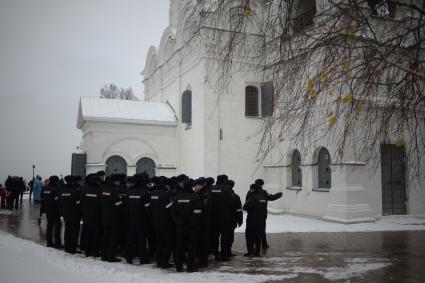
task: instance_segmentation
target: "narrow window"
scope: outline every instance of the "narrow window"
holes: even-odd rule
[[[245,116],[250,117],[258,117],[259,107],[258,108],[259,101],[258,94],[258,90],[256,87],[252,86],[247,86],[245,90]]]
[[[330,154],[326,148],[321,148],[318,155],[318,184],[319,188],[331,188],[331,170],[330,166],[331,162]]]
[[[262,117],[264,117],[271,116],[273,112],[273,82],[267,82],[261,86],[261,113]]]
[[[301,187],[302,185],[302,174],[300,164],[301,166],[301,156],[299,151],[295,149],[292,155],[291,168],[292,166],[292,186],[297,187]]]
[[[191,91],[187,90],[183,92],[182,97],[182,123],[184,123],[191,124],[192,120],[192,95]]]
[[[293,24],[293,28],[294,32],[299,32],[308,27],[314,24],[314,18],[316,14],[316,1],[314,0],[298,0],[296,5],[294,5],[295,11],[294,10],[294,15],[295,15],[292,22]]]

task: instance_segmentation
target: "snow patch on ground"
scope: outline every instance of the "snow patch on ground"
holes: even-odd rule
[[[172,270],[165,271],[153,267],[153,265],[140,266],[121,263],[108,263],[95,259],[72,255],[25,240],[0,232],[0,266],[1,282],[20,282],[43,283],[50,282],[55,283],[59,282],[64,283],[86,283],[84,282],[97,283],[136,282],[204,282],[261,282],[273,280],[282,280],[296,277],[296,274],[284,275],[259,275],[228,273],[223,272],[209,271],[194,273],[177,273]]]
[[[391,231],[425,230],[425,215],[411,216],[399,216],[383,217],[379,220],[373,223],[344,224],[325,221],[323,220],[296,216],[283,214],[284,215],[269,215],[267,221],[267,233],[279,233],[292,232],[297,233],[310,232],[366,232]],[[244,224],[235,231],[239,232],[245,232],[245,220]],[[246,214],[243,215],[246,219]]]
[[[300,273],[317,274],[329,280],[347,279],[364,276],[370,271],[381,269],[391,264],[388,260],[377,258],[349,258],[342,261],[341,265],[329,267],[316,267],[306,266],[304,260],[309,256],[298,254],[294,257],[289,256],[268,258],[258,258],[254,259],[238,257],[236,266],[233,262],[227,262],[217,268],[195,273],[177,273],[173,270],[162,270],[150,265],[140,266],[121,263],[106,263],[97,259],[87,258],[82,255],[70,255],[60,251],[42,246],[33,242],[17,238],[6,233],[0,232],[0,266],[1,282],[57,283],[83,283],[88,282],[92,283],[139,282],[194,282],[198,283],[217,282],[242,282],[246,283],[278,280],[279,281],[297,278]]]

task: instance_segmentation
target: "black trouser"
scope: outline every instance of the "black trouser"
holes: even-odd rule
[[[247,221],[246,226],[245,235],[248,254],[252,254],[259,255],[261,248],[261,240],[264,228],[265,222],[265,220],[261,220],[257,221]]]
[[[146,233],[142,225],[138,226],[135,226],[129,225],[127,232],[126,258],[129,261],[133,260],[134,254],[134,250],[136,250],[140,260],[140,264],[147,263],[149,259],[146,246]]]
[[[154,256],[155,255],[156,245],[155,241],[156,235],[154,229],[153,231],[152,223],[148,223],[148,224],[146,227],[146,238],[148,245],[148,251],[150,256]]]
[[[99,241],[101,233],[101,226],[83,224],[82,233],[81,238],[82,238],[81,242],[83,243],[83,246],[86,256],[98,256],[100,247]]]
[[[65,219],[65,233],[64,237],[65,251],[71,253],[75,253],[76,251],[78,241],[79,227],[80,223],[79,220],[69,220]]]
[[[225,254],[226,256],[230,257],[232,253],[232,246],[234,242],[234,232],[235,228],[230,228],[228,232],[228,242],[226,247]]]
[[[62,225],[61,221],[59,217],[56,217],[52,218],[47,218],[46,238],[47,242],[47,246],[53,246],[53,245],[57,246],[57,247],[61,245],[61,229]],[[53,235],[53,229],[55,233],[55,238],[54,245],[52,239]]]
[[[1,197],[1,203],[0,208],[6,208],[6,197]]]
[[[19,207],[19,193],[15,194],[13,196],[13,202],[12,206],[13,204],[15,209],[17,210]]]
[[[268,244],[267,242],[266,231],[266,222],[265,220],[263,232],[261,238],[261,243],[263,248],[267,248]]]
[[[22,205],[23,196],[24,192],[22,191],[20,194],[20,202]]]
[[[105,225],[104,227],[103,225],[102,245],[101,258],[107,260],[115,258],[116,252],[118,229],[117,225]]]
[[[156,237],[155,241],[156,243],[156,258],[157,266],[160,267],[167,265],[171,254],[173,238],[172,237],[172,232],[170,231],[165,230],[161,231],[155,231]]]
[[[209,227],[201,227],[201,232],[199,235],[197,249],[198,264],[202,266],[206,266],[208,263],[208,259],[210,248],[210,232]]]
[[[213,249],[216,256],[227,257],[226,252],[230,240],[229,237],[229,227],[226,225],[214,225],[213,228],[213,237],[212,241],[213,245]],[[220,253],[219,250],[219,245],[220,247]]]
[[[198,240],[198,234],[185,234],[177,233],[176,244],[176,250],[175,263],[177,271],[182,271],[183,267],[183,261],[184,255],[187,249],[188,254],[187,261],[187,271],[194,271],[195,267],[196,248]]]

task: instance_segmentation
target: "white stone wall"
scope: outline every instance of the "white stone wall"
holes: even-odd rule
[[[175,126],[144,125],[101,122],[92,122],[88,121],[83,129],[83,141],[84,149],[87,153],[87,174],[96,172],[105,169],[105,163],[108,158],[114,155],[118,155],[125,159],[127,166],[127,174],[131,175],[135,174],[136,166],[137,162],[143,157],[151,158],[155,163],[156,167],[156,174],[160,175],[173,176],[176,172],[175,168],[178,163],[177,146],[177,132]]]

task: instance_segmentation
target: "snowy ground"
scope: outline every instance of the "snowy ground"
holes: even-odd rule
[[[321,268],[314,268],[303,265],[303,258],[306,256],[299,253],[287,254],[283,257],[269,258],[262,258],[262,261],[250,262],[250,259],[241,258],[242,264],[239,268],[235,268],[229,263],[224,264],[218,268],[196,273],[177,273],[172,270],[163,271],[150,265],[144,266],[129,265],[122,263],[106,263],[90,258],[86,258],[80,255],[69,255],[64,252],[42,246],[33,242],[17,238],[0,231],[0,266],[1,282],[14,283],[26,282],[37,283],[59,282],[64,283],[86,283],[145,282],[239,282],[245,283],[292,279],[297,278],[299,273],[308,274],[316,274],[328,280],[348,280],[364,276],[371,271],[379,270],[392,264],[387,260],[376,258],[351,258],[340,266]],[[262,274],[252,274],[254,270]]]
[[[298,233],[309,232],[307,233],[316,232],[366,232],[389,231],[402,231],[425,230],[425,215],[411,216],[412,215],[402,216],[395,216],[383,217],[379,220],[373,223],[345,224],[330,222],[318,219],[309,218],[290,215],[269,215],[267,221],[267,233],[282,233],[291,232]],[[238,228],[237,232],[245,232],[245,224]]]

